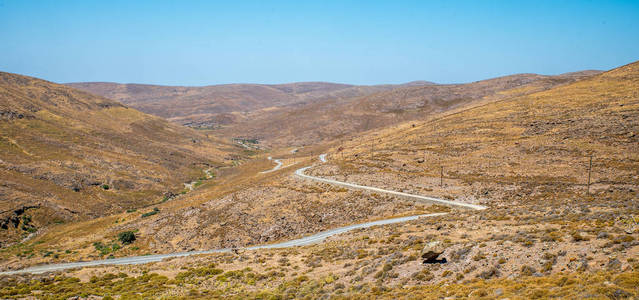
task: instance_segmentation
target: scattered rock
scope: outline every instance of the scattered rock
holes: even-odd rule
[[[534,268],[530,266],[524,265],[521,269],[521,275],[524,276],[531,276],[537,272]]]
[[[494,267],[490,269],[482,272],[477,276],[483,279],[489,279],[493,277],[498,277],[500,274],[499,270],[496,268]]]
[[[439,264],[447,262],[446,258],[438,259],[438,258],[445,250],[445,249],[438,240],[427,244],[422,251],[422,255],[420,256],[424,259],[423,262],[425,264]]]
[[[586,257],[582,257],[580,266],[577,269],[578,271],[583,272],[587,270],[588,268],[588,259],[587,261]]]
[[[612,294],[612,299],[628,299],[633,296],[632,295],[632,294],[625,291],[621,289],[616,289]]]
[[[165,199],[170,200],[178,196],[178,194],[176,194],[170,191],[167,191],[163,193],[164,200]]]
[[[612,260],[611,258],[607,264],[607,269],[610,270],[620,270],[621,268],[621,263],[617,258],[613,258]]]

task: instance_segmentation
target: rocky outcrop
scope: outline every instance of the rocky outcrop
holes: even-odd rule
[[[15,111],[7,110],[0,110],[0,120],[6,120],[23,119],[27,118],[28,119],[32,119],[35,118],[31,115],[26,114]]]
[[[446,258],[437,259],[439,256],[444,253],[445,249],[441,243],[437,241],[428,243],[423,249],[421,256],[424,264],[430,264],[445,263],[447,262]]]
[[[34,205],[32,206],[24,206],[11,210],[0,212],[0,229],[8,230],[11,227],[16,228],[20,225],[20,216],[24,214],[28,209],[39,208],[39,205]]]

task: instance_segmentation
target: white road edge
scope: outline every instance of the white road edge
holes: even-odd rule
[[[232,252],[234,249],[226,248],[209,250],[183,252],[164,254],[127,257],[111,259],[90,261],[43,265],[35,266],[23,269],[0,272],[0,275],[11,275],[29,273],[35,274],[56,271],[95,266],[108,265],[121,265],[142,264],[162,261],[164,259],[197,255]],[[432,217],[445,215],[448,213],[433,213],[431,214],[425,214],[393,218],[357,224],[347,226],[324,231],[306,237],[274,244],[269,244],[253,246],[244,248],[244,250],[272,249],[302,246],[318,243],[331,236],[347,232],[353,230],[367,228],[374,226],[384,225],[405,222],[417,219],[421,217]],[[296,170],[295,175],[303,178],[346,187],[350,188],[366,190],[390,194],[405,197],[419,201],[478,210],[487,209],[483,206],[451,201],[424,196],[416,195],[370,187],[307,175],[303,173],[312,166],[308,166]],[[319,158],[322,163],[326,162],[326,154],[319,155]]]
[[[295,171],[295,174],[300,177],[330,184],[337,185],[349,188],[384,193],[407,198],[417,201],[454,207],[458,207],[476,210],[483,210],[487,208],[486,206],[479,205],[447,200],[425,196],[411,194],[367,186],[359,185],[351,183],[318,177],[307,175],[303,173],[313,166],[306,166]],[[321,162],[326,162],[326,153],[319,156]]]
[[[274,159],[276,160],[273,160],[276,164],[277,165],[273,168],[269,170],[260,172],[262,174],[269,173],[280,169],[281,168],[283,163],[278,159]],[[272,160],[272,158],[273,157],[268,157],[269,160]]]

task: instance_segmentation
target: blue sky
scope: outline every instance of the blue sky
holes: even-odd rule
[[[34,76],[57,82],[100,81],[178,85],[202,85],[239,82],[274,83],[301,81],[327,81],[360,84],[397,83],[419,80],[427,80],[442,83],[467,82],[516,73],[555,74],[586,69],[607,69],[639,60],[639,1],[324,1],[76,1],[0,0],[0,70]]]

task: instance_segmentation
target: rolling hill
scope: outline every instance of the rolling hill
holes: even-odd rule
[[[123,84],[103,82],[89,82],[85,83],[69,83],[68,86],[119,101],[144,112],[162,117],[178,123],[196,127],[213,127],[232,124],[242,119],[242,114],[262,109],[293,105],[328,99],[349,98],[393,89],[405,85],[391,85],[361,86],[322,82],[305,82],[273,85],[259,84],[231,84],[196,87],[147,85],[139,84]],[[427,82],[413,82],[405,84],[409,86],[432,84]]]
[[[548,76],[533,74],[520,74],[501,77],[465,84],[434,84],[404,87],[363,96],[341,99],[332,99],[314,102],[294,107],[281,107],[273,109],[257,111],[246,116],[245,120],[219,130],[225,137],[237,134],[259,138],[276,145],[303,145],[326,141],[345,136],[352,136],[365,131],[377,129],[407,121],[424,119],[430,115],[480,101],[492,101],[536,92],[577,81],[599,73],[599,71],[584,71],[553,76]]]
[[[51,278],[50,274],[26,276],[8,282],[3,296],[54,295],[63,285],[68,296],[85,293],[139,296],[140,289],[149,297],[177,296],[192,297],[288,298],[318,295],[390,299],[403,298],[629,298],[637,295],[639,228],[633,221],[639,213],[637,202],[639,187],[639,62],[549,88],[524,86],[533,93],[509,88],[495,97],[473,102],[416,120],[366,132],[314,148],[315,154],[328,148],[328,162],[311,166],[307,174],[352,183],[482,205],[488,208],[480,211],[449,210],[449,214],[392,225],[360,229],[332,237],[316,245],[282,249],[242,250],[178,258],[147,265],[109,266],[67,271],[64,275],[33,289],[24,283],[32,279]],[[294,159],[287,149],[280,149],[277,157],[288,157],[284,168],[269,175],[258,173],[272,167],[265,158],[234,170],[238,177],[225,176],[217,184],[204,186],[183,201],[162,202],[159,214],[146,218],[134,211],[56,227],[57,230],[0,253],[5,269],[45,262],[58,262],[111,255],[120,256],[249,245],[293,238],[311,228],[315,231],[369,218],[381,218],[420,211],[438,211],[437,207],[417,207],[415,203],[377,192],[364,192],[292,177]],[[101,254],[91,243],[114,243],[118,232],[133,230],[140,238],[133,244]],[[298,151],[297,161],[309,165],[310,148]],[[424,258],[436,251],[440,259],[434,262]],[[47,256],[45,250],[54,248],[59,257]],[[591,186],[586,185],[592,156]],[[120,289],[119,281],[136,288]]]
[[[466,84],[436,84],[424,81],[417,81],[399,85],[383,85],[363,86],[318,82],[308,82],[273,85],[247,84],[234,84],[197,87],[164,86],[91,82],[66,84],[69,86],[120,101],[144,112],[162,117],[177,123],[202,129],[214,129],[208,133],[227,138],[241,136],[255,137],[273,146],[311,144],[415,119],[480,100],[495,100],[535,92],[571,82],[599,73],[599,71],[583,71],[553,76],[530,74],[520,74],[495,78]]]
[[[310,166],[310,151],[328,150],[328,163],[315,163],[306,174],[353,183],[487,206],[482,211],[447,210],[450,214],[419,219],[401,224],[360,229],[332,237],[316,245],[282,249],[242,250],[178,258],[153,264],[100,267],[70,271],[33,289],[23,282],[53,277],[49,275],[28,275],[7,281],[3,296],[53,295],[65,286],[65,295],[87,294],[139,296],[142,289],[147,297],[181,296],[188,297],[292,298],[319,295],[373,298],[582,298],[589,297],[626,298],[637,296],[639,229],[633,221],[638,214],[639,168],[639,62],[605,72],[561,82],[549,88],[543,83],[491,90],[492,96],[429,114],[421,119],[386,127],[298,151],[296,160]],[[269,154],[287,157],[284,168],[270,174],[259,173],[273,166],[265,158],[233,169],[214,184],[204,186],[181,201],[170,201],[158,205],[159,213],[148,218],[138,212],[122,213],[77,223],[58,225],[56,230],[0,252],[4,268],[17,268],[38,263],[76,260],[227,247],[232,248],[287,239],[351,222],[426,211],[439,211],[438,207],[419,207],[413,202],[387,195],[380,191],[366,192],[291,177],[295,161],[288,148]],[[103,250],[94,245],[117,243],[117,233],[126,230],[135,231],[139,239],[132,244]],[[392,107],[409,96],[381,103]],[[427,259],[434,251],[440,259],[434,262]],[[55,249],[56,256],[47,255],[46,249]],[[586,183],[591,172],[591,187]]]
[[[30,77],[0,72],[0,208],[0,245],[51,224],[100,216],[157,202],[162,199],[164,193],[178,193],[184,188],[183,183],[202,177],[204,168],[222,165],[226,154],[235,150],[233,146],[210,138],[191,129],[170,123],[160,118],[142,113],[118,102],[60,85]]]

